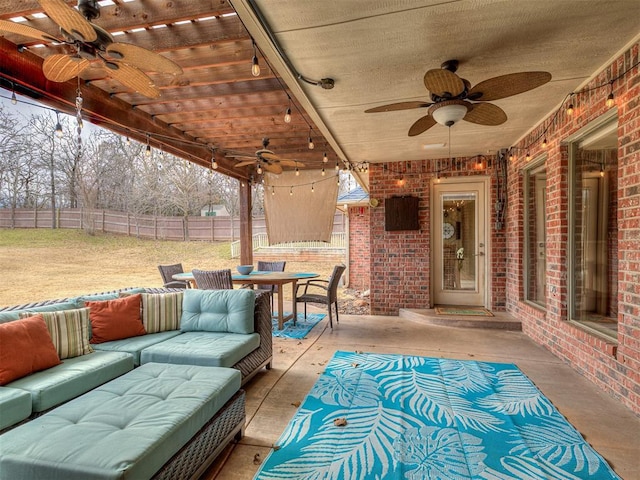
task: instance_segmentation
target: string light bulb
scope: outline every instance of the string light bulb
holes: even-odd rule
[[[16,105],[17,103],[17,99],[15,91],[15,85],[12,81],[12,92],[11,101],[12,105]]]
[[[291,185],[289,195],[292,196],[293,196],[293,188]]]
[[[606,107],[609,108],[613,107],[615,104],[615,100],[613,91],[611,91],[608,96],[606,100]]]
[[[311,128],[310,130],[308,140],[308,147],[310,150],[314,149],[315,145],[314,146],[313,140],[311,134]]]
[[[146,157],[150,157],[152,152],[151,151],[151,147],[149,141],[149,137],[147,134],[147,142],[145,151],[145,155]]]
[[[566,108],[566,113],[568,116],[572,116],[574,112],[574,106],[571,102],[568,106],[567,110]]]
[[[131,141],[129,137],[127,135],[126,140],[126,145],[129,146],[131,145]]]
[[[340,170],[339,163],[340,162],[336,161],[335,168],[336,171],[339,171]]]
[[[300,171],[298,166],[296,166],[295,171],[295,175],[298,176],[300,175]]]
[[[56,119],[57,121],[55,129],[55,133],[58,138],[62,138],[63,136],[63,131],[62,126],[60,122],[59,113],[60,112],[56,111]]]
[[[290,123],[291,121],[291,109],[289,106],[286,110],[284,118],[284,122],[286,123]]]
[[[214,170],[218,168],[218,165],[215,156],[215,151],[212,147],[212,151],[211,166],[213,170],[214,168]]]
[[[531,158],[531,156],[529,152],[527,152],[526,157],[526,161],[529,161]]]
[[[272,184],[271,193],[272,196],[275,195],[275,188]]]
[[[260,175],[263,173],[263,170],[260,164],[258,164],[257,169],[257,174]]]
[[[259,64],[257,55],[255,41],[253,44],[253,51],[252,64],[251,71],[253,76],[256,77],[260,76],[261,70]]]
[[[543,140],[542,144],[542,148],[547,148],[548,145],[547,140],[546,136]]]
[[[316,182],[312,183],[311,190],[312,193],[315,192],[315,183]]]
[[[600,177],[604,177],[605,172],[604,169],[604,164],[601,164],[600,167]]]
[[[328,163],[328,157],[326,152],[324,152],[323,157],[323,163]]]
[[[325,169],[323,166],[321,173],[322,176],[325,176],[326,174]]]

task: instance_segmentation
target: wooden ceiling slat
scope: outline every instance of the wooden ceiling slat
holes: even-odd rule
[[[143,28],[150,25],[168,24],[186,20],[229,14],[235,12],[226,0],[170,0],[145,0],[144,3],[136,2],[131,2],[101,7],[100,17],[93,22],[108,31],[122,31],[137,28]],[[36,0],[23,0],[19,1],[0,1],[0,18],[9,18],[19,16],[30,16],[37,12],[43,12],[42,8]],[[54,33],[58,30],[54,22],[47,18],[29,20],[28,25]],[[66,1],[71,6],[77,5],[77,1]]]
[[[284,98],[285,94],[281,89],[280,85],[275,78],[270,78],[266,79],[258,78],[257,80],[249,82],[237,82],[230,84],[217,84],[193,87],[186,87],[181,89],[167,90],[162,93],[162,96],[156,99],[151,99],[142,95],[133,93],[119,94],[119,98],[133,105],[140,106],[144,105],[193,101],[202,100],[210,101],[211,97],[257,93],[273,94],[274,91]]]

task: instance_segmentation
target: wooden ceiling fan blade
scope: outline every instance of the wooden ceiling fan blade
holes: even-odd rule
[[[523,72],[499,76],[485,80],[474,86],[468,93],[468,97],[474,100],[491,101],[501,99],[531,90],[545,84],[551,80],[551,74],[547,72],[536,71],[534,72]]]
[[[419,101],[409,101],[407,102],[402,102],[391,104],[381,106],[372,108],[365,110],[365,113],[374,113],[381,112],[398,111],[412,109],[429,107],[433,104],[429,102]]]
[[[97,34],[92,25],[76,10],[68,6],[64,0],[38,0],[46,14],[66,32],[70,34],[76,39],[87,42],[91,42],[97,40]]]
[[[263,164],[263,168],[267,171],[276,174],[281,174],[283,170],[282,171],[282,167],[278,166],[280,165],[264,163],[266,164]]]
[[[473,123],[482,125],[493,126],[499,125],[503,123],[507,120],[507,114],[499,107],[490,103],[477,103],[472,105],[472,108],[468,111],[463,120]]]
[[[437,123],[431,115],[427,115],[422,117],[415,122],[411,127],[408,134],[410,136],[416,136],[424,132]]]
[[[255,159],[250,161],[246,161],[238,162],[238,163],[233,166],[235,167],[241,167],[249,165],[256,163],[256,161]]]
[[[426,72],[424,78],[425,87],[432,93],[440,97],[455,97],[459,95],[464,91],[465,87],[464,81],[456,74],[448,70],[440,68],[441,69],[432,69]]]
[[[263,151],[259,151],[258,154],[261,157],[267,160],[278,161],[282,160],[281,158],[272,152]]]
[[[295,167],[301,168],[305,166],[305,164],[301,162],[293,160],[280,159],[278,163],[282,166]]]
[[[12,21],[0,20],[0,30],[5,32],[12,33],[48,42],[60,42],[60,40],[50,35],[45,32],[29,26],[13,22]]]
[[[150,50],[134,45],[126,43],[116,43],[109,44],[106,48],[106,52],[112,57],[140,69],[140,70],[178,75],[184,72],[181,67],[169,59]]]
[[[146,74],[137,68],[126,64],[126,63],[117,62],[116,64],[118,68],[114,69],[108,69],[109,74],[124,85],[132,89],[137,92],[150,98],[156,98],[160,96],[160,91]]]
[[[91,64],[88,60],[73,56],[62,54],[54,54],[46,58],[43,63],[43,73],[47,79],[56,82],[65,82],[78,76],[82,70],[83,70]]]

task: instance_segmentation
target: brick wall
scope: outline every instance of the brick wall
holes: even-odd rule
[[[634,411],[640,414],[640,100],[640,73],[637,65],[622,79],[613,83],[618,117],[618,169],[608,173],[612,191],[610,215],[609,235],[617,235],[617,242],[609,242],[609,277],[614,279],[610,288],[610,312],[615,314],[617,305],[618,331],[617,342],[597,335],[568,320],[568,307],[573,299],[568,298],[568,249],[570,233],[569,214],[569,151],[562,141],[609,111],[604,103],[610,88],[597,88],[639,62],[639,47],[637,43],[596,76],[592,82],[571,98],[576,111],[569,117],[563,109],[546,119],[516,146],[516,158],[509,163],[507,260],[506,273],[509,280],[507,291],[507,310],[523,321],[523,331],[538,343],[569,363],[586,377]],[[521,172],[527,165],[526,152],[533,158],[546,155],[547,187],[547,311],[532,307],[523,301],[523,281],[524,211]],[[545,150],[540,139],[543,129],[549,146]]]
[[[348,208],[349,228],[349,275],[348,284],[349,288],[357,289],[363,291],[370,288],[370,260],[371,256],[370,233],[370,207],[358,206]]]
[[[370,187],[370,197],[380,200],[380,205],[370,212],[370,254],[371,304],[372,314],[384,314],[397,315],[400,308],[431,308],[430,287],[430,228],[431,210],[430,206],[431,184],[437,173],[444,177],[456,177],[478,175],[490,176],[490,225],[495,225],[497,212],[493,207],[498,197],[497,165],[495,156],[485,156],[480,166],[474,158],[456,158],[451,163],[448,159],[415,161],[384,164],[372,164],[369,171]],[[490,272],[490,309],[504,310],[506,301],[505,246],[505,231],[491,228],[492,251],[488,259]],[[385,231],[385,199],[394,196],[414,196],[419,198],[419,231]]]

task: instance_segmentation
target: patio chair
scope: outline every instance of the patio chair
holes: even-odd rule
[[[189,283],[185,281],[178,281],[173,279],[172,276],[179,273],[184,273],[183,267],[181,263],[176,264],[168,265],[158,265],[159,270],[163,281],[163,287],[168,288],[180,288],[184,289],[189,288]]]
[[[194,269],[192,272],[198,289],[210,289],[214,290],[225,289],[233,289],[233,285],[231,271],[230,269],[214,270],[200,270]]]
[[[309,280],[305,283],[298,285],[296,292],[295,302],[304,302],[304,317],[307,318],[307,303],[320,303],[328,306],[328,310],[330,327],[333,329],[332,314],[332,304],[335,308],[336,322],[339,323],[337,295],[337,289],[339,281],[346,268],[345,264],[341,264],[335,266],[331,275],[328,280],[314,279]],[[319,289],[324,293],[310,293],[309,288]],[[305,287],[303,293],[298,296],[297,292],[301,287]]]
[[[257,261],[257,267],[258,271],[266,271],[283,272],[285,269],[286,261]],[[279,291],[279,287],[276,285],[265,285],[259,284],[256,289],[265,290],[271,290],[271,309],[273,312],[274,306],[274,294]]]

